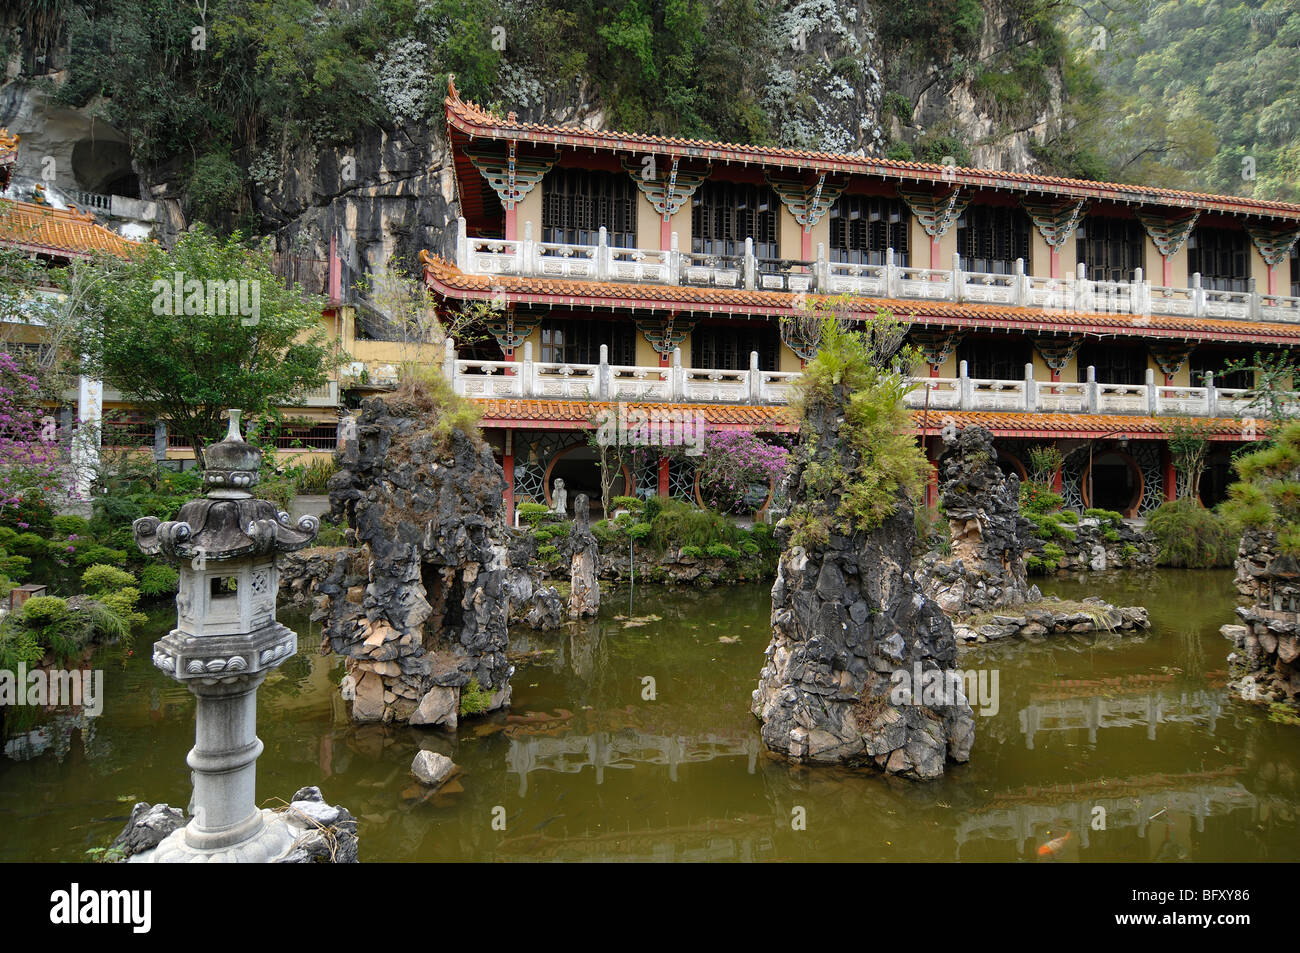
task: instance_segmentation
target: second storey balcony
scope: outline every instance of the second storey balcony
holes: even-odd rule
[[[1187,288],[1152,284],[1137,267],[1132,281],[1092,280],[1081,263],[1074,274],[1058,278],[1028,274],[1020,258],[1006,275],[966,270],[959,255],[954,255],[951,269],[935,269],[898,264],[893,248],[887,250],[881,265],[830,261],[822,243],[811,260],[762,258],[755,254],[753,239],[747,239],[739,255],[707,255],[680,250],[676,231],[667,250],[623,247],[608,244],[606,228],[600,228],[596,245],[536,241],[532,222],[525,222],[522,239],[468,237],[464,218],[459,220],[455,265],[465,274],[736,289],[903,300],[987,304],[1062,312],[1184,317],[1300,324],[1300,296],[1258,292],[1252,277],[1242,290],[1216,290],[1194,273]]]
[[[522,361],[462,359],[449,344],[442,371],[458,394],[474,398],[504,398],[575,401],[788,405],[794,398],[799,372],[760,370],[758,352],[751,352],[748,370],[684,368],[678,349],[667,366],[637,366],[610,364],[606,345],[600,347],[601,360],[596,365],[534,361],[531,342],[524,345]],[[904,401],[909,408],[933,413],[937,422],[945,412],[959,411],[1218,418],[1238,418],[1246,428],[1262,412],[1254,390],[1218,387],[1209,373],[1201,386],[1157,385],[1153,371],[1147,370],[1144,384],[1116,384],[1097,380],[1094,366],[1087,367],[1085,381],[1073,382],[1036,380],[1032,363],[1020,379],[983,379],[969,376],[966,360],[959,363],[957,378],[919,377]]]

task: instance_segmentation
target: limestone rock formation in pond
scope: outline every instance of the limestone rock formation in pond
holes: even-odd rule
[[[922,587],[949,615],[1022,604],[1042,598],[1039,591],[1027,583],[1024,553],[1032,535],[1032,524],[1019,514],[1019,477],[1003,474],[997,466],[992,434],[982,427],[966,427],[950,443],[938,462],[940,499],[949,524],[951,551],[946,557],[928,556],[918,574]]]
[[[1242,536],[1236,561],[1236,587],[1249,604],[1236,609],[1244,625],[1223,626],[1223,634],[1232,639],[1236,650],[1229,657],[1234,689],[1246,700],[1300,704],[1300,561],[1279,551],[1274,532],[1249,529]]]
[[[600,602],[598,543],[590,527],[589,502],[586,494],[577,494],[574,505],[575,519],[570,531],[569,538],[571,552],[570,589],[568,612],[570,620],[597,616]]]
[[[338,472],[330,481],[331,510],[335,518],[346,517],[361,554],[359,560],[337,559],[335,572],[316,589],[329,602],[318,606],[318,614],[329,612],[325,635],[330,649],[346,657],[355,721],[409,721],[417,711],[453,713],[427,724],[454,728],[461,692],[470,686],[489,700],[478,711],[492,711],[509,704],[512,667],[506,659],[509,559],[503,510],[504,476],[487,446],[458,429],[444,435],[435,426],[441,409],[434,399],[418,390],[366,399],[358,419],[356,442],[345,445]],[[364,584],[355,571],[358,560],[366,567]]]
[[[918,780],[942,776],[947,761],[968,761],[974,737],[974,719],[953,663],[958,655],[951,624],[938,605],[921,591],[911,572],[915,532],[911,504],[901,493],[895,513],[870,533],[842,526],[830,517],[830,536],[822,545],[790,546],[790,528],[783,522],[777,529],[784,547],[772,592],[772,636],[751,709],[762,722],[761,737],[768,748],[797,761],[875,765],[887,772]],[[809,464],[822,468],[857,459],[855,453],[838,431],[845,421],[841,405],[812,405],[802,425],[801,441],[787,485],[789,497],[829,516],[834,503],[808,486]],[[848,397],[839,386],[840,402]],[[922,685],[912,685],[920,673]]]

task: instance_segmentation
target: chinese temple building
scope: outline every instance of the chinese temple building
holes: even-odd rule
[[[599,500],[594,454],[586,437],[602,413],[620,407],[662,419],[701,416],[710,430],[738,428],[767,433],[790,432],[790,388],[810,352],[781,319],[798,315],[818,299],[847,295],[850,317],[886,308],[907,322],[927,366],[908,400],[918,438],[935,461],[945,432],[977,423],[994,433],[1001,467],[1025,477],[1028,447],[1054,442],[1067,456],[1055,480],[1070,506],[1099,506],[1141,516],[1174,495],[1174,470],[1167,442],[1178,419],[1196,418],[1213,441],[1201,497],[1211,505],[1225,494],[1231,451],[1263,430],[1249,372],[1225,373],[1226,363],[1300,342],[1300,204],[845,155],[525,123],[462,100],[452,84],[444,105],[460,210],[454,260],[423,254],[426,284],[450,311],[481,300],[497,308],[489,340],[448,356],[445,369],[459,391],[481,404],[483,425],[507,472],[512,501],[550,502],[554,478]],[[690,457],[651,458],[626,468],[616,492],[696,498]]]

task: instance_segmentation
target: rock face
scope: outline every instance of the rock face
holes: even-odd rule
[[[872,764],[889,773],[920,780],[942,776],[947,760],[967,761],[974,738],[973,715],[954,668],[957,651],[951,624],[937,604],[923,594],[910,572],[915,534],[911,504],[901,496],[896,512],[872,532],[833,527],[825,543],[807,548],[790,545],[790,529],[783,523],[777,530],[784,547],[772,592],[772,638],[751,707],[762,723],[761,737],[768,748],[801,762]],[[828,511],[834,504],[805,486],[804,475],[810,464],[857,463],[854,453],[838,433],[844,419],[840,406],[813,405],[802,425],[800,446],[787,481],[788,497]],[[942,682],[943,692],[926,697],[920,685],[905,698],[897,690],[917,674],[932,684]]]
[[[938,461],[941,503],[949,521],[951,555],[929,560],[917,575],[924,590],[949,614],[971,612],[1035,601],[1042,595],[1027,583],[1024,553],[1032,533],[1032,524],[1019,514],[1019,479],[1014,475],[1005,476],[997,466],[992,434],[982,427],[967,427],[953,440]]]
[[[575,519],[570,531],[571,566],[570,571],[570,593],[568,607],[569,619],[592,618],[599,613],[600,593],[598,578],[599,564],[597,541],[590,527],[589,502],[586,494],[577,494],[574,505]]]
[[[1051,635],[1097,633],[1107,632],[1123,636],[1133,635],[1150,627],[1147,609],[1139,606],[1117,607],[1095,597],[1086,597],[1079,606],[1063,604],[1054,597],[1004,612],[985,615],[979,619],[955,622],[954,631],[959,646],[994,641],[1011,637],[1017,637],[1032,641]]]
[[[145,802],[139,802],[134,805],[124,830],[110,845],[110,852],[120,852],[122,860],[154,848],[171,833],[186,825],[183,812],[164,804],[151,805]]]
[[[506,659],[509,600],[506,588],[509,562],[503,513],[504,477],[489,448],[456,429],[443,444],[428,425],[439,411],[428,399],[401,393],[365,400],[358,422],[356,440],[344,446],[339,471],[329,482],[332,514],[349,520],[366,570],[366,582],[340,586],[349,574],[350,559],[338,557],[334,573],[316,590],[329,600],[326,633],[329,649],[348,658],[355,721],[409,721],[418,710],[444,710],[448,692],[456,696],[472,682],[490,696],[486,712],[509,704],[512,667]]]
[[[1250,603],[1236,610],[1244,625],[1223,627],[1223,633],[1233,640],[1236,651],[1229,655],[1232,686],[1246,700],[1300,705],[1300,561],[1279,551],[1275,533],[1251,529],[1243,533],[1236,562],[1236,585],[1239,592]]]
[[[457,767],[451,759],[439,753],[425,750],[421,750],[416,754],[411,767],[411,772],[420,783],[434,787],[440,786],[450,777]]]

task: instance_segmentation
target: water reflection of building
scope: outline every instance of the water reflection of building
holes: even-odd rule
[[[1095,743],[1099,729],[1147,726],[1147,738],[1155,741],[1157,725],[1169,723],[1205,724],[1213,735],[1226,695],[1220,690],[1178,691],[1172,688],[1159,689],[1143,682],[1129,683],[1125,680],[1115,680],[1119,684],[1099,683],[1096,689],[1082,692],[1060,692],[1046,696],[1034,696],[1029,704],[1019,711],[1020,727],[1028,749],[1033,749],[1035,733],[1050,731],[1087,730],[1090,743]]]
[[[1255,795],[1233,778],[1242,769],[1174,775],[1161,774],[1127,779],[1031,788],[997,797],[990,805],[963,816],[956,829],[957,860],[963,846],[971,840],[988,839],[1024,843],[1045,837],[1045,831],[1071,831],[1083,848],[1089,847],[1095,808],[1104,808],[1105,831],[1135,828],[1139,838],[1145,838],[1150,824],[1158,818],[1188,817],[1194,821],[1196,831],[1203,832],[1206,817],[1223,816],[1242,809],[1250,810],[1253,821],[1258,818],[1259,802]]]
[[[745,862],[775,858],[775,846],[771,817],[741,817],[733,819],[711,819],[693,824],[597,832],[588,831],[559,838],[539,834],[507,839],[501,843],[496,858],[500,860],[543,860],[572,861],[589,860],[631,862]]]
[[[87,759],[95,760],[108,756],[111,752],[111,747],[107,741],[99,739],[96,729],[97,718],[89,716],[82,710],[71,711],[62,710],[53,712],[38,725],[26,731],[15,734],[4,742],[4,756],[15,761],[29,761],[50,752],[60,764],[72,749],[74,732],[80,734],[82,751]]]
[[[605,769],[626,769],[638,764],[667,766],[670,779],[677,782],[679,765],[711,761],[717,758],[745,756],[748,760],[748,773],[754,774],[761,746],[758,736],[730,737],[707,734],[692,738],[626,731],[620,732],[571,733],[558,737],[511,737],[507,760],[507,771],[520,776],[519,796],[526,794],[529,774],[536,771],[577,773],[594,768],[597,784],[603,783]]]

